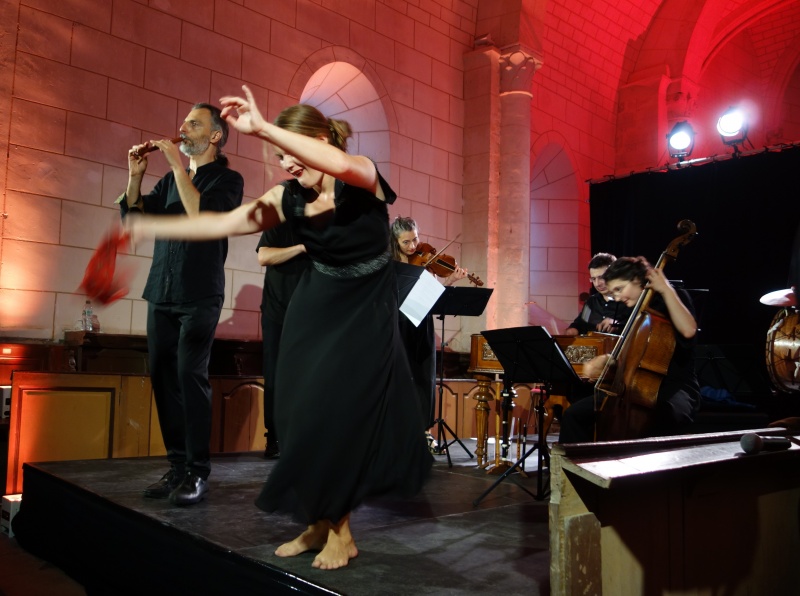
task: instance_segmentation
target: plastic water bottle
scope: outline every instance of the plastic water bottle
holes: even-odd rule
[[[84,331],[93,331],[93,311],[92,306],[90,300],[87,299],[84,305],[82,315],[82,319],[83,327]]]

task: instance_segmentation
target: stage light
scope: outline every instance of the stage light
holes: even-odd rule
[[[667,135],[667,140],[668,150],[670,157],[679,158],[683,158],[688,156],[692,153],[694,144],[695,133],[688,121],[682,121],[675,124],[671,131]]]
[[[747,139],[748,127],[748,123],[745,113],[740,108],[731,107],[721,115],[717,123],[717,129],[724,144],[733,146],[737,151],[737,145],[741,145]]]

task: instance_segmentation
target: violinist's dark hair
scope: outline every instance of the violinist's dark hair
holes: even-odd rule
[[[620,257],[610,264],[602,277],[605,281],[616,280],[630,281],[637,280],[643,286],[645,286],[647,271],[652,267],[644,257],[640,256],[638,257]]]
[[[616,257],[609,253],[601,252],[594,255],[590,261],[588,265],[587,269],[595,269],[603,267],[607,267],[611,265],[616,259]]]
[[[222,151],[222,147],[226,144],[229,133],[229,128],[228,123],[221,117],[221,110],[217,107],[211,104],[201,102],[194,105],[191,109],[205,109],[210,113],[211,119],[211,131],[221,131],[221,138],[216,144],[216,153],[215,160],[224,166],[228,166],[229,162],[228,158]]]
[[[403,260],[398,241],[401,234],[405,232],[413,232],[418,233],[418,228],[415,220],[409,217],[403,217],[397,216],[391,225],[392,238],[390,242],[391,255],[394,260]]]

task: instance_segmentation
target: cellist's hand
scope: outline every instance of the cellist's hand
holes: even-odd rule
[[[603,354],[596,357],[583,364],[583,375],[591,380],[595,380],[600,377],[610,357],[610,354]]]
[[[649,282],[649,286],[656,292],[663,295],[666,292],[673,287],[671,285],[665,276],[662,269],[656,268],[650,268],[647,273],[647,281]]]
[[[689,339],[695,336],[697,332],[697,324],[693,314],[689,310],[681,300],[675,289],[666,278],[662,270],[657,268],[653,268],[647,271],[647,278],[650,288],[659,293],[664,300],[671,321],[677,332],[685,338]]]

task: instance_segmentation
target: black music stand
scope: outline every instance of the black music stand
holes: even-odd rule
[[[438,416],[434,423],[437,427],[437,453],[446,453],[449,467],[453,467],[448,447],[456,441],[471,458],[475,457],[443,419],[444,351],[446,344],[444,340],[444,319],[446,315],[461,316],[480,316],[483,312],[494,289],[489,288],[448,286],[431,309],[431,314],[435,314],[441,321],[441,343],[439,369],[439,393]],[[453,441],[447,442],[444,428],[452,435]]]
[[[515,463],[507,470],[483,493],[472,503],[476,505],[531,455],[534,451],[538,451],[537,494],[533,496],[538,501],[546,498],[543,483],[543,464],[545,460],[549,474],[550,459],[544,431],[544,404],[549,396],[553,383],[565,383],[569,394],[582,386],[582,382],[563,352],[554,339],[544,327],[531,326],[496,330],[483,331],[482,334],[502,365],[504,372],[505,395],[510,402],[511,390],[514,382],[543,384],[542,396],[536,409],[537,413],[538,435],[537,442]],[[507,415],[506,410],[510,408],[510,404],[503,403],[504,443],[507,439]]]

